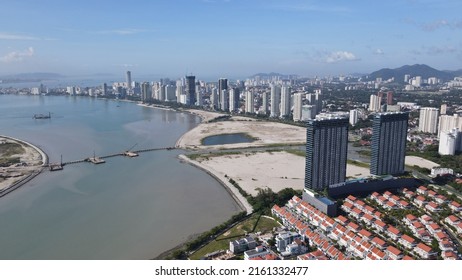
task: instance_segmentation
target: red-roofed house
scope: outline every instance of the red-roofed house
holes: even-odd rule
[[[415,259],[407,255],[406,255],[401,259],[404,260],[413,260]]]
[[[355,196],[351,195],[349,195],[345,200],[345,202],[350,202],[348,203],[354,204],[357,199]]]
[[[387,191],[385,191],[383,195],[383,197],[387,198],[385,199],[390,199],[390,198],[393,194],[391,192]]]
[[[458,203],[456,201],[452,201],[452,202],[448,204],[449,208],[453,211],[455,212],[459,212],[462,211],[462,206]]]
[[[297,260],[328,260],[327,256],[322,252],[320,250],[316,250],[316,251],[308,253],[303,255],[299,255],[297,258]]]
[[[398,260],[402,258],[403,257],[403,253],[399,250],[396,248],[392,246],[388,246],[385,252],[387,253],[388,259]]]
[[[425,225],[430,224],[428,223],[432,223],[434,222],[432,218],[429,216],[425,214],[420,217],[420,221]]]
[[[427,196],[431,198],[435,198],[437,195],[437,193],[431,190],[428,190],[427,195]]]
[[[377,203],[382,206],[384,206],[387,202],[388,201],[385,197],[381,196],[379,196],[377,200]]]
[[[332,246],[328,249],[327,254],[331,259],[335,259],[338,255],[341,252],[338,249],[333,246]]]
[[[354,204],[355,206],[361,210],[363,210],[366,205],[362,200],[359,199],[358,198]]]
[[[431,212],[438,212],[442,210],[439,205],[432,201],[433,202],[430,202],[424,207]]]
[[[387,243],[383,240],[378,237],[374,237],[371,241],[371,243],[381,250],[383,250],[387,247]]]
[[[446,223],[452,226],[455,226],[461,222],[459,218],[453,215],[451,215],[444,219],[444,220]]]
[[[415,193],[411,191],[407,191],[404,195],[406,198],[411,199],[415,196]]]
[[[366,205],[363,210],[365,213],[372,215],[373,213],[376,209],[368,205]]]
[[[446,240],[449,240],[449,237],[447,233],[443,231],[439,231],[441,232],[436,233],[434,237],[435,237],[435,239],[439,242]]]
[[[462,234],[462,223],[460,223],[455,226],[455,227],[457,231],[457,233]]]
[[[379,249],[380,248],[375,247],[373,249],[372,247],[371,254],[376,258],[374,259],[380,260],[384,260],[386,256],[386,253]]]
[[[372,238],[372,234],[368,231],[364,229],[363,229],[359,231],[358,235],[362,237],[365,240],[370,240]]]
[[[380,232],[384,232],[387,228],[387,224],[386,224],[380,220],[375,220],[372,225],[372,226]]]
[[[349,202],[345,201],[341,207],[341,209],[345,211],[346,213],[350,213],[353,207],[353,204]]]
[[[452,251],[443,251],[441,254],[442,258],[445,260],[456,260],[458,259],[457,254],[456,254]]]
[[[350,215],[356,219],[359,219],[363,214],[363,212],[358,208],[354,207],[350,213]]]
[[[407,214],[403,219],[403,221],[406,225],[410,226],[415,222],[417,221],[417,217],[415,217],[415,216],[411,214]]]
[[[348,219],[345,217],[341,215],[340,215],[334,219],[336,220],[336,221],[345,226],[348,222]]]
[[[399,208],[404,209],[408,209],[410,207],[409,203],[404,200],[399,200],[398,202]]]
[[[355,232],[358,232],[360,227],[355,223],[354,222],[350,222],[347,226],[347,229],[349,229]]]
[[[401,236],[401,232],[396,228],[390,225],[390,227],[389,225],[386,232],[388,236],[394,240],[396,240]]]
[[[405,248],[410,249],[414,248],[415,247],[417,243],[416,243],[415,239],[405,234],[404,233],[398,241],[398,243],[404,246]]]
[[[416,192],[422,195],[426,195],[428,191],[429,190],[425,187],[423,186],[419,186],[421,187],[417,188]]]
[[[396,205],[400,199],[398,196],[394,195],[393,195],[388,199],[391,201],[395,203]]]
[[[366,224],[370,226],[373,222],[374,221],[374,217],[372,215],[365,213],[367,214],[365,214],[359,219],[362,221]]]
[[[437,203],[442,204],[447,202],[448,201],[446,197],[442,195],[437,195],[434,199]]]
[[[432,249],[428,246],[422,243],[420,243],[414,248],[414,252],[421,257],[421,258],[426,259],[434,258],[437,254],[437,253],[432,251]]]
[[[444,240],[446,241],[439,242],[439,248],[443,251],[452,251],[457,250],[454,247],[453,243],[448,240]]]
[[[395,209],[397,209],[398,208],[396,204],[395,203],[391,201],[387,201],[383,207],[388,210]]]
[[[432,235],[437,235],[435,234],[442,231],[441,227],[436,223],[432,223],[426,226],[428,230]]]
[[[377,192],[373,192],[370,197],[371,197],[372,201],[373,200],[379,199],[377,198],[381,195]]]
[[[413,199],[414,203],[420,207],[423,207],[427,202],[423,196],[417,196],[414,200]]]

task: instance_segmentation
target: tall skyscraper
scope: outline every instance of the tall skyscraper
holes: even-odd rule
[[[309,120],[307,126],[306,162],[305,171],[305,188],[315,190],[320,190],[333,184],[344,182],[346,177],[347,155],[348,131],[348,118],[329,117],[319,118],[313,120]]]
[[[245,112],[248,113],[253,114],[254,112],[254,95],[253,91],[250,90],[245,93]]]
[[[441,134],[443,132],[448,132],[455,128],[457,128],[462,131],[462,117],[457,114],[453,114],[455,115],[442,115],[439,117],[438,136],[439,138]]]
[[[439,110],[436,108],[425,107],[420,109],[419,124],[419,131],[423,132],[432,133],[436,134],[438,130],[438,125]]]
[[[277,85],[272,84],[271,87],[271,96],[270,113],[270,117],[278,117],[280,113],[280,105],[281,87]]]
[[[222,106],[221,108],[222,100],[222,96],[223,90],[229,91],[228,90],[228,80],[225,78],[220,78],[218,82],[218,100],[220,100],[219,105],[220,105],[220,109],[223,110]],[[228,94],[230,93],[228,92],[227,92]]]
[[[393,93],[394,92],[391,91],[387,92],[386,98],[387,102],[387,105],[393,105]]]
[[[402,174],[405,170],[405,157],[408,122],[408,113],[380,113],[375,115],[373,121],[373,131],[371,147],[371,158],[370,173],[374,175]]]
[[[144,102],[150,100],[152,96],[151,87],[149,83],[147,82],[143,82],[141,86],[141,93],[142,101]]]
[[[214,109],[218,109],[219,107],[218,89],[216,88],[212,88],[211,91],[210,100],[211,104],[211,108]]]
[[[446,115],[447,113],[447,104],[441,104],[440,113],[442,115]]]
[[[296,121],[301,121],[302,119],[302,115],[303,97],[303,93],[295,93],[294,96],[294,101],[293,116],[293,120]]]
[[[195,105],[196,101],[195,84],[195,76],[186,76],[186,89],[187,102],[186,100],[187,105]]]
[[[131,71],[127,71],[126,74],[127,90],[128,88],[129,92],[131,91],[132,87],[132,82]]]
[[[306,121],[317,118],[316,117],[316,113],[317,111],[316,109],[316,105],[303,105],[302,108],[302,114],[301,119],[302,121]]]
[[[370,100],[369,111],[372,112],[379,112],[381,108],[381,96],[379,95],[372,95],[370,96]]]
[[[350,109],[349,118],[349,122],[353,127],[358,121],[359,115],[359,111],[355,109],[351,110]]]
[[[228,111],[229,109],[229,93],[226,89],[222,91],[220,95],[220,109],[223,111]]]
[[[457,128],[455,128],[447,132],[442,132],[440,136],[439,149],[438,151],[440,155],[455,155],[455,153],[461,151],[462,149],[462,132]]]
[[[107,84],[105,83],[103,83],[102,88],[102,94],[103,96],[107,95]]]
[[[262,94],[262,105],[260,109],[261,114],[266,115],[268,114],[268,92],[264,91]]]
[[[281,98],[280,113],[280,117],[282,118],[290,115],[291,102],[290,95],[291,88],[288,86],[282,86],[281,91]]]
[[[232,112],[237,112],[239,109],[239,97],[240,93],[238,88],[231,88],[229,91],[229,111]]]

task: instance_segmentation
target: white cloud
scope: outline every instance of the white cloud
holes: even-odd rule
[[[335,63],[343,61],[354,61],[359,60],[353,53],[346,51],[335,51],[337,52],[333,52],[328,55],[327,56],[325,61],[328,63]]]
[[[0,57],[0,61],[3,62],[7,63],[12,62],[25,60],[23,59],[27,57],[32,57],[34,54],[34,49],[31,47],[29,47],[29,48],[23,51],[15,51],[11,52],[6,55],[2,57]]]
[[[384,51],[381,49],[379,48],[375,50],[374,53],[374,54],[379,55],[384,55]]]

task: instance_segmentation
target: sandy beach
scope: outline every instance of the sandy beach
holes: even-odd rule
[[[22,153],[10,155],[9,157],[15,157],[19,158],[20,163],[4,167],[0,167],[0,196],[5,194],[11,190],[16,188],[39,174],[48,161],[47,155],[37,147],[31,144],[21,140],[5,136],[0,136],[0,145],[10,143],[18,144],[22,147],[23,151]]]
[[[256,147],[268,145],[283,144],[283,145],[292,144],[294,145],[299,144],[303,145],[306,141],[306,128],[274,122],[263,121],[242,117],[231,117],[229,121],[225,121],[208,123],[203,122],[193,129],[184,134],[176,143],[176,147],[187,149],[200,150],[213,148],[214,149],[227,149],[249,147]],[[253,143],[242,143],[222,145],[205,146],[201,145],[201,140],[206,137],[214,135],[227,134],[232,134],[235,133],[245,133],[256,139]]]

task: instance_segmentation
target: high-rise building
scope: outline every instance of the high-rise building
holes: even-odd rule
[[[212,88],[211,90],[210,101],[211,105],[210,103],[212,109],[218,109],[219,107],[218,89],[216,88]]]
[[[439,117],[438,136],[439,138],[441,134],[443,132],[448,132],[455,128],[457,128],[462,131],[462,117],[457,114],[455,114],[451,116],[449,115],[442,115]]]
[[[438,151],[440,155],[455,155],[456,152],[462,151],[462,132],[457,128],[455,128],[447,132],[442,132],[440,136],[439,149]]]
[[[107,95],[107,84],[105,83],[103,83],[102,88],[102,94],[103,96]]]
[[[370,96],[370,100],[369,111],[372,112],[379,112],[381,108],[381,96],[377,95],[372,95]]]
[[[316,117],[316,113],[317,111],[316,109],[316,105],[303,105],[302,108],[302,115],[301,119],[302,121],[306,121],[317,118]]]
[[[293,116],[293,120],[296,121],[301,121],[302,119],[302,115],[303,97],[303,93],[295,93],[294,95],[294,99]]]
[[[196,93],[196,101],[195,105],[200,106],[202,106],[203,105],[202,92],[200,85],[200,83],[196,83],[195,91]]]
[[[333,184],[344,182],[346,177],[347,155],[348,131],[348,118],[316,118],[318,119],[308,121],[307,128],[306,158],[305,175],[305,188],[315,190],[320,190]]]
[[[151,87],[149,83],[147,82],[143,82],[141,86],[141,93],[142,101],[145,102],[151,99]]]
[[[271,87],[271,92],[270,117],[278,117],[280,112],[280,105],[281,87],[277,85],[272,84]]]
[[[248,113],[253,114],[254,112],[254,95],[253,91],[249,90],[250,91],[246,91],[245,96],[245,112]]]
[[[126,78],[127,88],[129,92],[131,92],[132,86],[132,82],[131,71],[127,71],[126,74]]]
[[[260,109],[260,113],[264,115],[267,115],[268,113],[268,92],[264,91],[263,93],[262,91],[262,105]]]
[[[280,113],[280,117],[283,118],[290,115],[291,103],[290,93],[291,89],[289,86],[282,86],[281,91],[281,98]]]
[[[184,87],[181,82],[179,84],[177,81],[176,94],[176,99],[178,103],[181,103],[181,95],[185,94],[184,93]]]
[[[351,110],[350,109],[349,118],[349,123],[353,126],[355,126],[358,121],[359,117],[359,111],[355,109]]]
[[[316,110],[315,114],[317,115],[318,114],[322,111],[322,95],[320,91],[321,90],[316,90],[316,92],[312,94],[306,94],[306,98],[309,104],[309,105],[313,105]]]
[[[419,124],[419,131],[429,133],[434,133],[436,134],[438,130],[438,125],[439,110],[436,108],[425,107],[420,109]]]
[[[231,88],[229,91],[229,111],[232,112],[237,112],[239,109],[239,107],[240,93],[238,88]]]
[[[394,92],[391,91],[387,92],[386,98],[387,102],[387,105],[393,105],[393,93]]]
[[[220,101],[220,109],[223,111],[228,111],[229,109],[229,93],[226,89],[222,91],[220,95],[221,100]]]
[[[186,88],[187,102],[186,100],[187,105],[195,105],[196,101],[195,84],[195,76],[186,76]]]
[[[176,99],[176,86],[171,85],[167,85],[165,86],[165,90],[166,96],[165,101],[175,101]]]
[[[405,170],[405,157],[408,122],[408,113],[380,113],[375,115],[373,121],[373,130],[371,148],[371,158],[370,173],[374,175],[402,174]]]
[[[446,115],[447,113],[447,104],[441,104],[440,113],[442,115]]]

